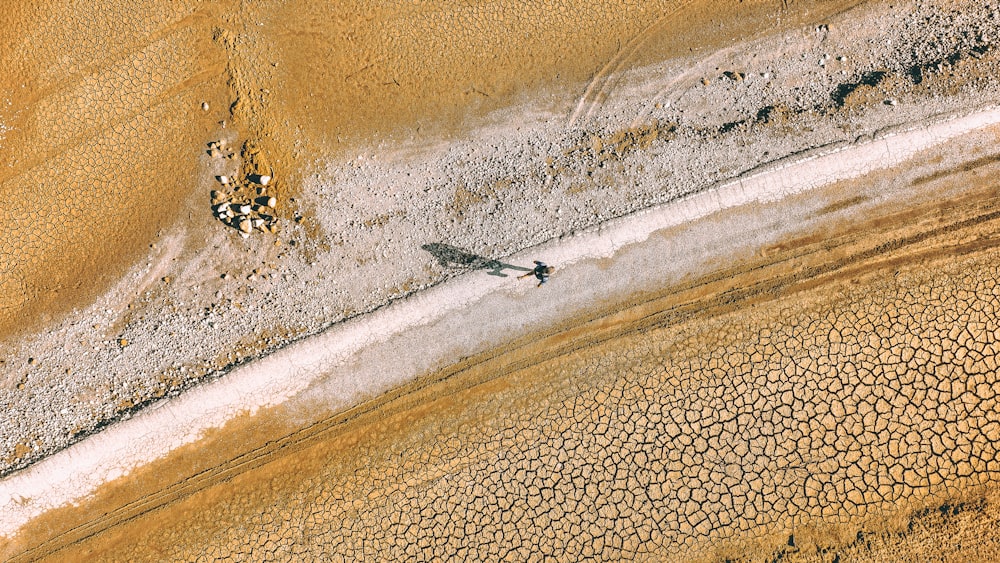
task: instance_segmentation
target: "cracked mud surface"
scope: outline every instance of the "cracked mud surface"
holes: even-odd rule
[[[41,8],[16,6],[0,18],[26,33],[0,38],[0,61],[12,61],[9,80],[0,90],[0,303],[0,332],[10,335],[0,358],[0,474],[9,475],[124,417],[310,334],[526,247],[694,192],[752,170],[912,124],[997,103],[999,11],[994,2],[734,3],[717,9],[690,3],[564,5],[530,14],[489,6],[382,11],[365,21],[368,5],[335,12],[314,2],[151,5],[138,13],[126,1],[105,3],[85,19],[63,2]],[[110,560],[194,559],[273,560],[404,556],[526,559],[548,553],[565,559],[778,557],[823,560],[872,548],[848,531],[971,493],[974,505],[995,480],[999,425],[994,394],[996,306],[991,150],[981,150],[952,167],[928,172],[912,181],[934,187],[964,177],[972,195],[872,220],[837,214],[867,200],[848,193],[821,211],[857,225],[826,241],[807,238],[766,249],[760,263],[702,279],[703,286],[663,288],[663,300],[618,304],[615,330],[564,342],[551,334],[516,349],[534,360],[515,369],[499,360],[459,363],[449,399],[434,385],[397,404],[389,395],[368,418],[331,425],[334,438],[258,469],[231,468],[232,482],[206,481],[142,501],[168,508],[140,517],[153,532],[148,546],[132,545],[118,507],[82,528],[40,548],[64,547]],[[219,175],[238,177],[274,173],[278,232],[244,239],[212,218],[209,197]],[[209,154],[208,143],[225,139],[234,158]],[[427,249],[451,248],[472,260],[449,260]],[[372,22],[423,33],[383,33]]]
[[[959,194],[937,201],[883,207],[872,219],[838,220],[813,234],[774,245],[763,255],[651,295],[571,320],[559,328],[450,367],[427,384],[337,416],[232,459],[216,452],[219,461],[156,494],[137,494],[147,484],[148,473],[102,494],[133,500],[29,553],[103,560],[280,561],[357,558],[563,560],[757,560],[832,561],[847,554],[891,557],[905,536],[908,511],[917,511],[908,533],[927,528],[936,507],[978,506],[979,518],[990,522],[992,490],[999,468],[1000,410],[997,409],[999,203],[992,164],[964,164],[906,180],[914,185],[935,183],[930,192]],[[228,427],[218,443],[265,442],[270,428],[266,422]],[[956,557],[982,555],[985,544],[967,541]],[[144,529],[143,545],[123,540],[132,529]],[[905,523],[885,532],[887,516]],[[892,181],[893,173],[860,181]]]
[[[509,93],[469,106],[460,67],[492,52],[487,41],[437,73],[418,64],[420,49],[404,56],[368,30],[325,71],[330,80],[347,80],[351,57],[374,61],[368,77],[307,103],[312,82],[283,57],[293,23],[322,39],[366,29],[346,11],[342,22],[307,10],[280,21],[265,5],[174,6],[158,31],[137,32],[147,51],[113,53],[80,73],[77,102],[103,117],[118,114],[116,97],[101,94],[109,84],[94,77],[144,71],[161,84],[179,83],[164,99],[135,94],[131,111],[173,111],[146,134],[177,139],[82,151],[91,159],[109,153],[93,170],[63,162],[75,149],[52,153],[58,175],[33,175],[23,170],[2,182],[18,202],[0,228],[10,230],[3,283],[26,284],[24,276],[40,276],[48,290],[15,288],[2,298],[58,304],[55,311],[7,308],[8,319],[36,319],[46,327],[11,340],[0,359],[0,472],[11,473],[155,402],[211,380],[303,337],[467,271],[441,262],[422,247],[442,243],[491,259],[657,204],[688,195],[744,173],[892,129],[996,103],[998,66],[993,46],[1000,22],[991,3],[962,7],[922,2],[891,10],[875,2],[839,14],[854,3],[798,4],[788,9],[764,1],[724,16],[711,15],[696,3],[641,5],[616,12],[604,36],[575,35],[557,74],[482,71]],[[246,238],[213,218],[210,195],[220,175],[236,177],[273,173],[277,232]],[[43,133],[55,138],[105,123],[52,114],[57,92],[13,103],[4,144],[12,153],[35,150]],[[37,248],[67,269],[20,261],[35,243],[18,246],[19,224],[42,225],[37,214],[83,235],[45,227]],[[399,129],[372,122],[373,130],[355,130],[342,107],[363,101],[380,108]],[[556,56],[533,39],[508,54],[502,69],[517,69],[538,57]],[[507,12],[478,16],[456,6],[456,27],[467,31],[507,20]],[[389,111],[398,95],[428,110],[462,115],[433,126],[419,112]],[[391,69],[412,67],[427,75],[418,84],[385,85]],[[590,21],[608,20],[605,7],[589,6],[570,12]],[[108,183],[124,200],[101,188],[113,169],[139,176]],[[210,157],[208,144],[224,139],[235,157]],[[128,156],[155,146],[156,163]],[[100,287],[111,288],[95,300],[71,298],[75,291],[91,295]],[[200,47],[197,65],[185,54]],[[32,76],[31,58],[18,73]],[[174,123],[193,125],[173,136]],[[421,46],[434,49],[433,32]],[[53,194],[34,184],[50,181]]]
[[[2,283],[19,285],[0,298],[19,301],[4,310],[7,319],[38,321],[43,328],[11,339],[0,358],[0,473],[9,474],[144,408],[323,329],[468,271],[437,259],[423,247],[442,243],[490,260],[700,190],[760,167],[867,138],[875,133],[996,103],[998,21],[992,3],[958,8],[945,4],[915,3],[890,9],[876,2],[838,13],[854,3],[791,6],[767,2],[712,11],[698,4],[631,5],[619,11],[594,8],[583,13],[608,35],[573,35],[563,58],[548,49],[544,58],[558,76],[517,72],[537,55],[535,39],[521,46],[497,70],[481,70],[505,93],[480,104],[468,104],[461,64],[474,67],[493,38],[440,69],[439,82],[384,84],[397,66],[437,77],[417,49],[403,56],[361,24],[363,8],[326,19],[307,4],[281,23],[267,7],[237,3],[213,7],[179,4],[161,18],[162,28],[122,34],[167,53],[132,51],[100,57],[99,41],[74,55],[93,65],[48,68],[52,81],[76,69],[81,91],[71,96],[101,119],[83,120],[56,112],[59,92],[10,97],[12,117],[3,114],[5,154],[36,150],[48,129],[87,142],[117,129],[102,129],[111,116],[168,112],[145,144],[122,140],[78,153],[136,175],[127,179],[64,161],[78,150],[70,143],[39,166],[60,163],[50,176],[24,172],[0,179],[15,203],[0,210],[0,229],[10,229]],[[265,173],[273,176],[277,234],[258,233],[243,241],[239,230],[214,220],[210,196],[220,174],[236,178]],[[286,37],[334,37],[343,25],[360,34],[322,76],[353,85],[335,93],[280,87],[298,68],[282,59]],[[135,85],[134,104],[119,111],[117,98],[101,94],[110,83],[94,78],[139,72],[170,93],[158,99],[157,88]],[[357,131],[341,106],[361,99],[385,110],[384,119],[400,126]],[[472,14],[457,10],[455,30],[508,23],[509,13]],[[67,270],[30,265],[27,256],[36,247]],[[347,71],[353,59],[375,61],[363,80]],[[402,98],[429,112],[401,115],[390,110]],[[30,78],[41,62],[14,57],[19,74]],[[208,144],[224,139],[234,158],[209,155]],[[435,21],[432,8],[398,21]],[[39,276],[48,290],[24,288],[26,276]],[[420,37],[422,48],[434,50],[439,30]],[[68,18],[78,35],[89,32],[85,21]],[[461,115],[438,123],[426,115]],[[130,151],[157,156],[150,163]]]

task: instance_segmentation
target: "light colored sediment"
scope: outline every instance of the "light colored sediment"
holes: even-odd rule
[[[342,109],[327,98],[316,105],[275,80],[290,69],[275,51],[272,34],[296,22],[325,38],[330,28],[310,29],[309,9],[279,25],[263,4],[250,4],[194,26],[217,25],[221,30],[212,49],[221,48],[234,78],[232,95],[245,102],[226,125],[186,149],[198,165],[181,221],[147,242],[156,245],[124,277],[116,290],[5,346],[0,361],[0,474],[22,468],[112,422],[324,328],[454,276],[469,269],[425,251],[425,244],[447,244],[491,259],[725,182],[753,169],[810,151],[848,144],[895,126],[998,103],[1000,67],[993,43],[1000,30],[989,5],[953,6],[946,3],[870,4],[832,16],[851,2],[753,4],[735,2],[710,8],[692,2],[675,11],[659,6],[670,14],[650,18],[650,29],[624,40],[637,23],[610,24],[600,49],[570,64],[577,79],[598,68],[591,82],[535,77],[519,92],[439,128],[420,121],[362,144],[345,141],[333,150],[315,129]],[[278,235],[256,232],[246,240],[212,216],[208,198],[219,174],[238,179],[273,169],[279,210]],[[351,100],[361,100],[366,89],[393,88],[377,81],[391,65],[349,87]],[[222,139],[236,151],[233,160],[208,156],[208,143]],[[433,91],[445,91],[464,74],[451,67]],[[530,48],[507,61],[516,69],[504,76],[517,80],[516,66],[533,57]],[[478,21],[502,28],[503,19],[461,20],[473,29]],[[602,15],[568,11],[569,22]],[[406,54],[398,64],[415,66],[420,56]],[[198,120],[206,118],[199,101],[189,108]],[[876,85],[864,83],[871,72],[885,73]],[[824,53],[847,58],[817,65]],[[270,103],[257,104],[262,90],[270,90]],[[375,51],[391,49],[372,36]],[[448,103],[459,104],[463,96],[444,96]],[[433,96],[410,85],[413,96]],[[338,57],[338,74],[348,64]]]
[[[907,509],[975,501],[1000,473],[995,436],[1000,426],[995,387],[997,293],[1000,205],[993,179],[1000,165],[992,148],[997,126],[953,141],[891,170],[770,202],[729,209],[620,249],[614,259],[573,263],[544,289],[489,294],[457,323],[435,322],[393,337],[383,355],[364,350],[352,365],[332,368],[331,382],[262,416],[238,420],[163,464],[154,463],[75,509],[51,512],[69,519],[42,519],[24,535],[51,540],[13,559],[94,557],[105,561],[376,558],[585,559],[829,561],[856,552],[853,539],[904,524]],[[324,401],[340,395],[339,375],[408,369],[422,341],[443,342],[466,326],[527,323],[541,327],[564,310],[551,293],[598,291],[648,289],[622,303],[613,298],[563,325],[448,367],[441,377],[339,418]],[[737,252],[706,269],[703,248]],[[664,287],[674,269],[707,272]],[[140,529],[144,542],[128,541]]]
[[[993,109],[932,124],[752,175],[676,202],[610,222],[602,228],[543,245],[504,260],[513,264],[529,264],[534,256],[559,265],[561,281],[552,282],[543,298],[550,303],[537,311],[522,303],[524,291],[515,277],[465,276],[442,284],[378,311],[343,324],[233,371],[226,377],[145,411],[0,482],[0,532],[9,536],[34,517],[47,510],[80,500],[102,485],[191,442],[234,417],[283,402],[317,383],[335,393],[324,397],[327,407],[336,411],[405,383],[408,379],[539,328],[537,323],[552,322],[561,314],[586,308],[594,303],[611,300],[636,287],[628,264],[616,264],[612,259],[619,249],[644,241],[656,232],[736,206],[775,201],[822,185],[897,165],[925,148],[1000,122],[1000,110]],[[362,374],[350,367],[360,356],[385,354],[371,350],[382,346],[399,347],[399,341],[392,338],[423,326],[448,327],[447,333],[423,339],[441,344],[422,353],[410,351],[404,364]],[[675,279],[689,273],[673,261],[659,271],[645,272],[644,276],[668,274]],[[616,272],[612,283],[603,283],[592,262],[612,258],[603,268]],[[707,250],[699,259],[706,260],[723,249]],[[501,298],[485,299],[500,291]],[[632,281],[623,288],[621,279]]]
[[[726,205],[781,197],[787,211],[805,169],[817,184],[843,170],[839,158],[873,138],[867,158],[844,177],[908,156],[916,126],[997,103],[999,17],[996,5],[935,2],[873,3],[835,15],[852,2],[725,4],[634,4],[598,25],[610,35],[590,36],[572,49],[583,56],[562,68],[549,58],[521,83],[518,72],[539,42],[520,42],[496,80],[506,94],[479,107],[464,124],[395,120],[412,106],[450,115],[465,112],[462,100],[482,92],[453,89],[467,75],[461,67],[484,52],[473,47],[453,56],[439,76],[418,64],[421,51],[399,52],[374,35],[296,69],[274,38],[304,35],[323,39],[353,19],[317,19],[305,0],[280,13],[268,2],[229,6],[176,21],[172,11],[148,45],[126,34],[140,49],[100,59],[101,36],[75,54],[96,62],[59,88],[13,98],[15,110],[27,104],[60,141],[51,161],[73,177],[0,175],[0,192],[43,194],[51,187],[69,186],[71,198],[57,200],[67,227],[96,236],[73,241],[91,252],[104,226],[88,232],[92,201],[77,198],[82,178],[107,165],[116,175],[97,186],[102,193],[139,181],[145,190],[153,167],[137,163],[164,155],[184,162],[161,176],[193,183],[206,199],[222,174],[238,186],[254,175],[275,173],[274,191],[282,211],[277,237],[254,232],[247,240],[212,219],[206,203],[172,201],[188,212],[119,283],[81,279],[72,289],[59,280],[60,301],[80,288],[113,285],[108,295],[11,344],[0,359],[0,473],[27,466],[101,426],[139,412],[139,420],[156,421],[157,411],[141,412],[156,399],[224,375],[297,339],[471,268],[421,244],[442,243],[491,258],[513,253],[519,267],[538,257],[559,264],[567,300],[548,301],[541,294],[480,272],[472,279],[413,296],[411,301],[343,325],[352,338],[329,345],[327,360],[276,369],[291,376],[328,370],[328,379],[278,382],[262,377],[240,396],[210,385],[189,398],[202,409],[158,408],[186,421],[160,453],[230,418],[246,396],[265,406],[290,396],[331,413],[417,374],[443,367],[446,358],[472,354],[496,338],[548,327],[574,308],[600,307],[632,291],[651,292],[726,259],[734,241],[758,248],[845,206],[862,212],[888,197],[875,188],[807,214],[741,216],[738,227],[710,217],[667,230],[678,215],[688,221]],[[176,84],[155,108],[166,112],[195,95],[187,88],[203,78],[210,109],[233,106],[227,128],[150,153],[163,131],[137,120],[164,77],[146,71],[159,61]],[[93,87],[121,75],[133,94],[120,130],[59,117],[60,101],[73,97],[102,119],[122,112]],[[599,255],[651,245],[630,245],[658,229],[671,233],[659,258],[646,257],[645,266],[669,256],[670,264],[623,276]],[[426,47],[455,30],[492,29],[513,17],[501,11],[450,11],[457,25],[413,39]],[[346,122],[371,115],[359,112],[330,125],[345,99],[386,110],[372,143],[353,144],[359,136]],[[15,156],[39,154],[36,145],[18,143],[46,127],[23,128],[0,108],[0,143],[15,142]],[[507,319],[495,316],[468,327],[446,321],[467,305],[488,309],[506,300]],[[217,100],[220,75],[184,73],[225,58],[230,100]],[[345,88],[312,97],[313,72],[320,67]],[[977,158],[956,167],[990,166],[989,141],[961,141]],[[436,323],[419,309],[458,290],[460,296]],[[13,225],[46,204],[44,199],[15,198]],[[747,233],[741,242],[690,234],[714,222],[718,230]],[[564,237],[536,257],[514,252],[557,236]],[[189,105],[200,124],[207,116],[200,99],[170,114],[180,123]],[[237,150],[231,159],[204,150],[218,138]],[[139,421],[134,438],[160,445],[159,434]],[[391,70],[413,65],[410,81],[390,84]],[[50,241],[30,239],[27,250],[53,249],[66,231]],[[417,357],[401,351],[425,347],[438,342],[440,354]],[[567,82],[545,77],[548,62],[569,73]],[[365,57],[377,60],[358,78],[349,66]],[[257,365],[275,365],[299,348],[290,346]],[[119,174],[121,159],[133,157],[140,174]],[[598,249],[592,260],[574,261],[582,243]],[[681,198],[716,185],[715,200]],[[666,201],[678,202],[673,211],[635,212]],[[8,59],[16,40],[0,39],[0,62]],[[44,80],[65,75],[69,57],[50,69]],[[148,140],[116,154],[123,138]],[[18,77],[30,77],[42,66],[17,66]],[[406,323],[374,325],[403,311]],[[576,82],[598,61],[600,67],[587,84]],[[485,32],[481,47],[506,43]],[[632,9],[651,10],[648,28]],[[932,162],[925,178],[912,181],[936,184]],[[571,9],[552,18],[580,22]],[[26,513],[47,502],[25,498]],[[23,284],[23,278],[6,275],[0,284]],[[69,253],[56,256],[76,275]],[[104,276],[116,274],[114,264],[100,263]],[[129,468],[104,468],[107,478]],[[5,297],[22,300],[22,286]],[[192,49],[210,55],[192,62]],[[176,212],[163,207],[163,225]],[[953,134],[936,126],[923,133]],[[219,396],[236,402],[213,407]],[[472,258],[472,270],[490,261]],[[55,53],[75,36],[67,33]]]

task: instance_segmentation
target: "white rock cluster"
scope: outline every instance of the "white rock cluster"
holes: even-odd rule
[[[270,182],[271,176],[250,176],[244,185],[237,183],[231,178],[220,176],[218,180],[222,186],[235,186],[232,192],[217,190],[211,191],[211,203],[214,216],[223,223],[238,230],[242,238],[247,238],[255,231],[270,233],[277,233],[277,220],[275,213],[277,198],[267,193],[266,182]],[[257,184],[256,188],[251,188],[251,184]]]

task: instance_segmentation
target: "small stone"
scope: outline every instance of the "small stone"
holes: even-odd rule
[[[249,219],[243,218],[239,223],[239,228],[244,234],[252,232],[252,224]]]
[[[164,276],[162,279],[163,282],[168,284],[171,283],[172,279],[171,276]]]
[[[249,213],[252,211],[252,207],[250,205],[246,204],[241,204],[238,208],[239,213],[244,214],[244,215]]]
[[[277,201],[275,197],[271,196],[269,197],[265,196],[263,197],[259,197],[256,201],[260,206],[274,208],[276,205]]]
[[[227,176],[221,175],[223,176],[217,176],[217,180],[223,185],[228,185],[230,181],[229,177]]]
[[[224,280],[229,279],[229,277],[230,277],[228,273],[224,273],[219,277]]]
[[[261,228],[265,223],[266,222],[262,219],[252,219],[251,222],[253,228]]]
[[[129,341],[125,338],[121,338],[118,342],[119,346],[123,348],[128,346],[129,345]]]
[[[207,102],[202,102],[201,107],[203,111],[208,111],[210,106],[209,107],[209,103],[206,101]]]
[[[241,238],[245,239],[249,238],[249,234],[245,232],[241,232],[239,233]]]

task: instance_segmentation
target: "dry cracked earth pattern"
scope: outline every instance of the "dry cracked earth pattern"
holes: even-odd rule
[[[199,274],[190,279],[156,265],[119,312],[84,323],[95,332],[53,333],[61,355],[1,358],[5,410],[29,413],[38,399],[85,409],[89,396],[102,399],[76,423],[66,408],[53,434],[41,436],[27,419],[6,425],[3,471],[23,466],[160,398],[347,316],[448,277],[413,260],[421,237],[519,220],[520,235],[486,234],[469,241],[510,251],[543,241],[549,228],[570,230],[671,197],[658,183],[672,152],[694,186],[768,162],[755,144],[788,157],[805,138],[819,146],[892,126],[897,104],[914,119],[996,103],[998,6],[989,2],[912,2],[896,34],[912,39],[899,55],[888,45],[859,46],[842,60],[823,53],[832,30],[815,18],[842,17],[831,33],[843,49],[876,33],[850,11],[857,3],[889,22],[884,2],[770,3],[727,4],[716,22],[709,3],[601,4],[560,49],[545,50],[545,23],[571,21],[578,5],[514,14],[386,8],[372,17],[399,33],[380,35],[357,18],[358,6],[341,20],[315,2],[205,4],[191,0],[125,11],[115,2],[81,20],[78,7],[54,1],[48,11],[21,1],[4,16],[24,31],[0,39],[0,61],[12,61],[0,116],[0,331],[39,331],[108,287],[149,248]],[[78,505],[46,513],[16,538],[0,538],[0,556],[13,561],[338,561],[371,560],[979,561],[1000,560],[1000,420],[997,349],[1000,344],[1000,207],[995,128],[987,141],[957,166],[918,179],[949,198],[839,213],[863,201],[842,185],[827,228],[621,303],[605,303],[547,329],[474,356],[346,412],[297,428],[280,408],[232,425],[113,484]],[[464,151],[460,138],[469,107],[484,114],[513,103],[521,92],[583,90],[576,108],[546,109],[572,125],[606,123],[529,142],[519,135],[497,136],[488,156],[519,145],[527,156],[486,158],[482,166],[448,163],[448,173],[380,164],[359,157],[336,169],[300,155],[314,151],[337,160],[372,130],[391,144],[424,127]],[[234,247],[205,212],[213,175],[275,172],[283,236]],[[705,48],[703,61],[631,98],[614,91],[642,64],[688,50],[663,39],[687,17],[700,31],[686,38]],[[719,45],[748,13],[744,40],[762,40],[772,3],[784,35],[764,45],[789,50],[781,73],[740,71],[738,47]],[[363,263],[315,264],[383,240],[401,263],[390,288],[333,289],[337,280],[365,281]],[[383,193],[398,178],[405,213],[374,214],[384,201],[370,194],[354,202],[371,217],[337,216],[308,202],[341,202],[341,189]],[[192,147],[232,137],[235,158],[192,161]],[[88,368],[71,340],[101,359],[85,384],[25,375],[44,367],[69,381]],[[485,70],[511,38],[495,30],[505,21],[525,35],[496,74]],[[536,188],[543,197],[580,204],[565,214],[546,207],[530,222]],[[335,311],[299,311],[288,304],[336,293]],[[295,191],[332,169],[334,195]],[[157,366],[131,380],[121,368],[128,353]],[[676,120],[616,129],[619,110],[631,119],[662,114]],[[206,346],[196,376],[178,361],[195,344]],[[867,48],[893,68],[849,67]],[[181,223],[189,241],[171,248],[163,234]],[[441,224],[422,232],[408,221],[439,214]],[[334,53],[333,35],[353,46],[349,56]],[[501,197],[528,201],[515,209],[491,205]],[[623,177],[636,178],[634,194],[613,187]],[[729,108],[722,93],[757,104]],[[443,182],[456,188],[438,199],[432,188]],[[299,51],[280,44],[300,31]],[[214,304],[191,314],[180,302]],[[319,87],[332,76],[344,81],[341,89]],[[242,294],[228,289],[238,268]],[[482,49],[459,53],[479,36]],[[940,34],[916,37],[922,24]]]
[[[951,560],[992,560],[1000,551],[991,527],[999,520],[991,486],[1000,471],[996,355],[1000,340],[997,233],[999,206],[992,167],[951,181],[985,184],[986,188],[963,199],[936,202],[791,243],[764,257],[571,322],[589,329],[566,337],[565,327],[453,367],[446,378],[360,415],[307,431],[326,436],[285,452],[263,448],[254,467],[212,477],[171,499],[135,511],[109,511],[96,536],[49,546],[59,557],[114,561],[589,560],[768,561],[927,560],[952,551]],[[965,529],[905,557],[902,549],[956,524],[959,518],[973,518]],[[126,541],[129,530],[142,530],[143,542]],[[906,514],[897,530],[883,524]]]

